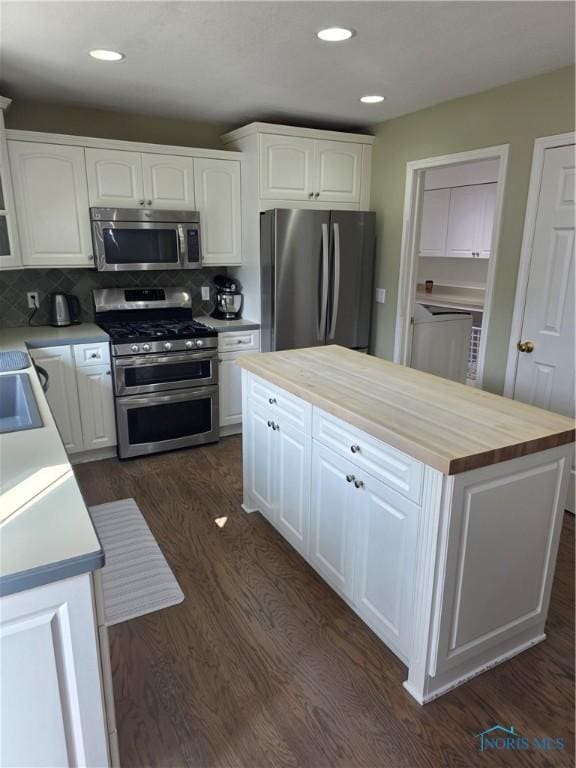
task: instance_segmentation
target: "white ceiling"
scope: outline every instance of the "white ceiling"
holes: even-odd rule
[[[2,0],[1,49],[2,92],[11,97],[91,106],[238,125],[254,119],[282,119],[329,126],[366,126],[434,104],[571,64],[574,57],[574,5],[570,2],[242,2],[173,2],[103,1],[87,2],[24,2]],[[315,38],[316,30],[329,25],[351,26],[356,36],[342,44],[325,44]],[[103,47],[124,51],[128,58],[119,64],[97,62],[86,55],[90,49]],[[383,104],[364,106],[357,99],[366,93],[381,93],[387,97]]]

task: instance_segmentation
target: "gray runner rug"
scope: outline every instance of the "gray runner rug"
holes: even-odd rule
[[[91,516],[105,553],[106,563],[102,570],[105,622],[109,626],[180,603],[184,599],[184,595],[134,499],[131,498],[90,507]]]

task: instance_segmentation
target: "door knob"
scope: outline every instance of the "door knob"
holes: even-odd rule
[[[535,347],[534,343],[531,341],[526,341],[524,342],[518,342],[517,347],[520,352],[525,353],[532,353]]]

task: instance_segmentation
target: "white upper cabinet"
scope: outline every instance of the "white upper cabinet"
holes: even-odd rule
[[[497,183],[485,183],[458,187],[433,189],[424,191],[420,238],[419,256],[426,257],[490,258],[491,243],[496,202]]]
[[[442,257],[446,255],[446,243],[450,202],[450,188],[423,191],[423,207],[422,211],[419,255],[427,257]]]
[[[202,263],[207,266],[214,265],[229,265],[240,264],[242,252],[241,241],[241,213],[240,164],[239,160],[227,160],[204,158],[194,158],[194,174],[196,207],[200,215]]]
[[[330,140],[319,140],[270,134],[261,134],[260,139],[260,197],[264,199],[348,203],[359,203],[360,198],[363,144]]]
[[[22,266],[16,226],[15,210],[8,156],[8,152],[4,128],[4,110],[11,101],[0,96],[0,269],[14,269]]]
[[[82,267],[92,266],[93,261],[88,199],[84,161],[84,151],[81,147],[18,141],[8,141],[9,155],[21,243],[22,261],[25,266]]]
[[[195,210],[194,175],[194,163],[193,158],[189,157],[169,155],[142,154],[143,188],[146,206],[157,209],[178,210]]]
[[[314,192],[316,200],[330,202],[343,202],[358,203],[360,199],[362,156],[362,145],[350,142],[330,141],[315,141],[315,165],[317,175]]]
[[[100,207],[137,208],[145,205],[141,154],[136,152],[117,150],[86,148],[86,169],[90,202],[91,207]]]
[[[260,166],[260,197],[268,199],[297,200],[308,200],[314,197],[314,185],[315,181],[314,164],[314,142],[309,139],[269,134],[263,134],[260,138],[261,161]]]

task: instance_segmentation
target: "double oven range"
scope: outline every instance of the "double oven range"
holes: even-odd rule
[[[212,329],[192,319],[191,294],[184,288],[114,289],[93,290],[97,323],[110,337],[119,458],[126,458],[217,441],[219,437],[218,420],[218,372],[217,333]]]

